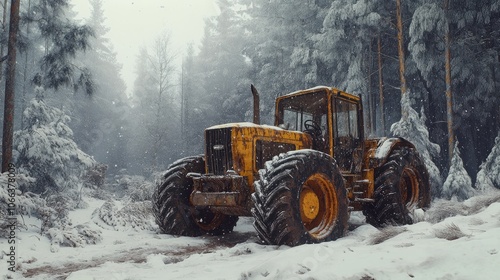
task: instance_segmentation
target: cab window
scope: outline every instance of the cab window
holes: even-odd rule
[[[355,152],[361,145],[360,133],[358,123],[358,112],[356,103],[351,102],[337,98],[334,98],[333,105],[335,109],[333,114],[334,130],[334,156],[340,169],[343,171],[351,172],[360,167],[360,161],[353,160],[355,158]]]
[[[359,136],[358,126],[357,111],[356,104],[342,100],[336,99],[336,137],[345,137],[358,138]]]

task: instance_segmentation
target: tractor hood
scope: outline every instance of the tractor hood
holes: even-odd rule
[[[311,136],[302,132],[286,130],[275,126],[265,125],[260,125],[247,122],[241,123],[231,123],[213,126],[206,129],[205,136],[206,172],[210,174],[222,175],[226,174],[229,170],[234,171],[240,175],[248,177],[249,182],[253,182],[253,178],[259,169],[263,168],[265,162],[282,153],[294,150],[312,148],[312,142]]]

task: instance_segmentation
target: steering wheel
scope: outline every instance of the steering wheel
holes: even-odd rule
[[[327,148],[325,139],[323,136],[322,130],[319,124],[312,120],[308,120],[304,122],[304,126],[305,128],[304,132],[309,133],[312,137],[313,143],[313,149],[323,151]]]
[[[305,131],[315,135],[316,136],[322,136],[322,130],[319,124],[318,124],[313,120],[306,120],[304,123]]]

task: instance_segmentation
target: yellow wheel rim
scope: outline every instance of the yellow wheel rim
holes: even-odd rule
[[[418,203],[419,193],[419,185],[417,176],[413,169],[405,168],[402,173],[400,181],[400,190],[403,203],[409,208]]]
[[[338,203],[334,185],[324,174],[314,174],[308,178],[302,187],[300,195],[299,205],[302,222],[305,228],[312,237],[319,239],[327,236],[332,232],[335,223],[338,217]]]

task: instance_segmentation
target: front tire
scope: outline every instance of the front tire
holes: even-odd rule
[[[428,208],[431,200],[430,193],[429,175],[423,161],[414,148],[406,147],[402,146],[395,149],[391,152],[386,163],[375,170],[375,179],[374,202],[367,205],[363,211],[366,217],[368,223],[376,227],[382,227],[386,225],[398,225],[413,224],[413,219],[410,213],[416,208]]]
[[[255,191],[252,195],[254,206],[252,213],[255,219],[254,226],[261,240],[267,244],[286,245],[292,246],[309,243],[315,243],[334,240],[344,235],[347,228],[348,212],[346,190],[344,186],[343,179],[333,158],[322,152],[311,150],[299,150],[280,155],[271,162],[266,163],[266,168],[259,171],[259,180],[254,183]]]
[[[189,173],[204,173],[205,167],[205,162],[203,156],[194,156],[182,159],[175,162],[170,166],[163,176],[161,181],[157,185],[153,194],[153,211],[156,222],[159,226],[161,231],[167,234],[187,236],[198,236],[207,233],[213,235],[221,235],[232,231],[238,219],[238,216],[230,216],[218,213],[214,213],[207,208],[196,208],[190,202],[189,198],[193,189],[193,180],[186,175]]]

